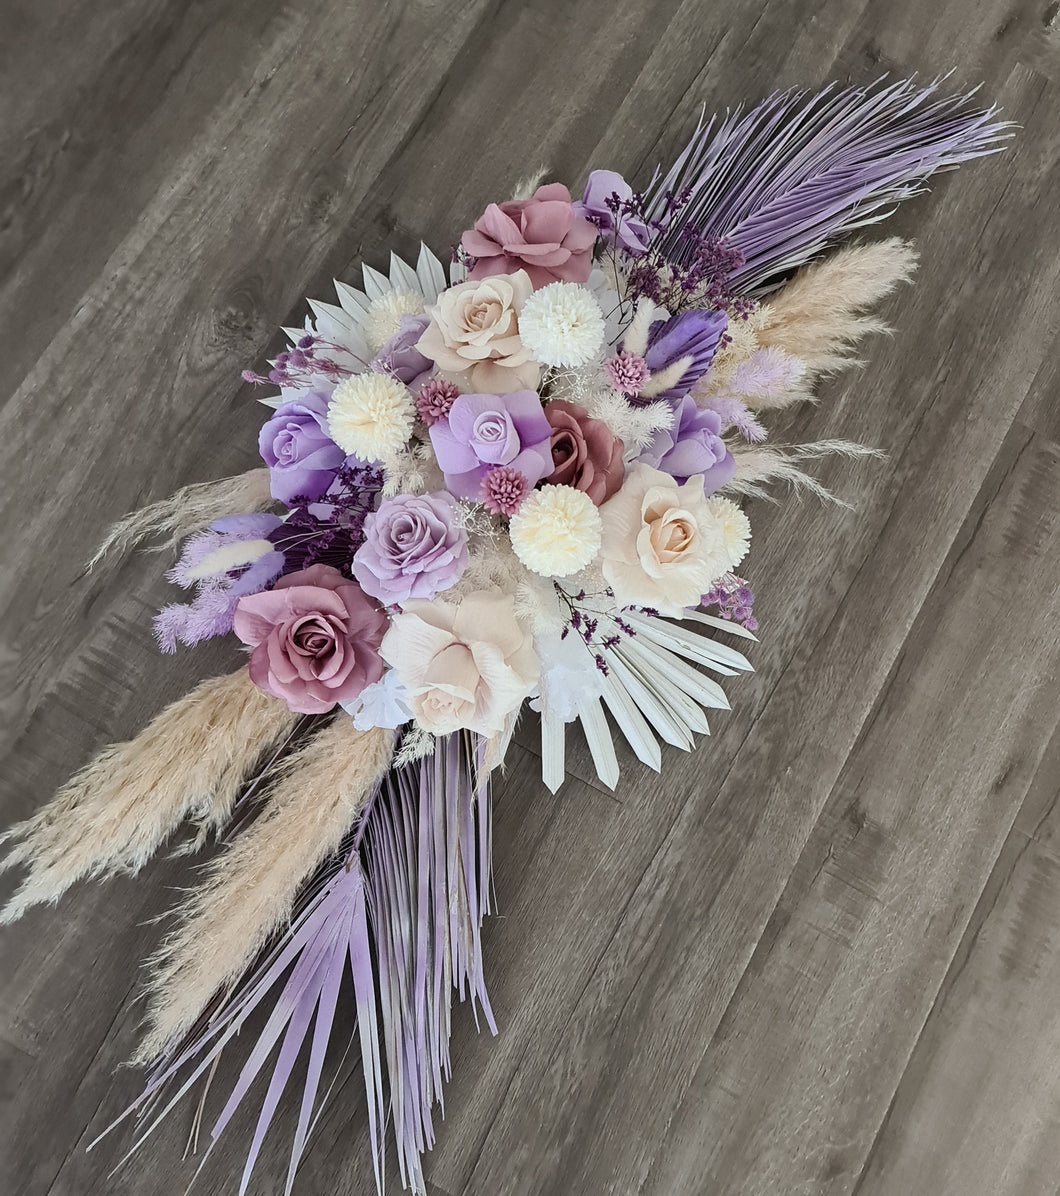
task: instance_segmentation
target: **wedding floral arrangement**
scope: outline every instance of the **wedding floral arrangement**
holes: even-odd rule
[[[935,172],[1001,148],[1008,126],[964,96],[904,83],[776,95],[753,109],[701,124],[675,162],[636,190],[615,170],[593,170],[577,200],[563,183],[531,181],[510,201],[490,204],[461,236],[448,268],[424,245],[413,266],[392,254],[387,275],[365,265],[361,290],[337,282],[337,305],[317,301],[265,373],[243,376],[267,390],[259,446],[264,468],[188,489],[119,523],[98,556],[157,535],[184,548],[167,576],[191,595],[162,609],[154,625],[164,652],[233,631],[249,652],[245,669],[206,683],[161,713],[133,742],[108,748],[30,820],[10,831],[7,861],[28,870],[3,919],[56,898],[78,879],[137,869],[187,820],[197,828],[186,851],[218,833],[225,842],[151,966],[147,1088],[129,1112],[146,1119],[133,1149],[200,1079],[205,1083],[254,1010],[271,1010],[210,1133],[212,1146],[271,1059],[271,1074],[239,1191],[245,1193],[269,1123],[301,1059],[302,1091],[287,1192],[318,1112],[331,1040],[360,1044],[377,1182],[383,1186],[386,1124],[392,1123],[402,1185],[423,1191],[421,1156],[434,1142],[434,1111],[449,1073],[450,1006],[455,991],[496,1031],[484,983],[481,926],[490,905],[490,773],[501,764],[524,703],[539,714],[542,780],[554,792],[563,781],[567,728],[579,721],[600,781],[619,783],[616,729],[646,766],[661,769],[664,743],[690,751],[711,710],[729,708],[720,682],[751,667],[725,637],[754,642],[757,627],[745,564],[752,528],[742,503],[775,483],[829,497],[805,466],[826,453],[858,457],[874,451],[846,441],[775,445],[766,434],[773,413],[812,396],[815,379],[849,364],[857,341],[883,326],[869,311],[914,269],[912,247],[894,239],[823,253],[844,234],[877,222]]]

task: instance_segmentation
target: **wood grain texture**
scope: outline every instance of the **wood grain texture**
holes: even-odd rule
[[[638,178],[679,145],[698,113],[790,85],[954,69],[957,86],[981,83],[1022,126],[1014,152],[949,176],[894,217],[888,229],[918,240],[922,275],[886,305],[898,335],[869,344],[870,369],[828,382],[819,405],[789,418],[783,437],[847,436],[883,447],[887,462],[822,470],[855,510],[754,503],[751,569],[763,631],[752,676],[732,687],[735,708],[694,756],[667,749],[660,779],[625,754],[620,792],[600,788],[583,744],[573,743],[568,784],[554,797],[540,787],[533,721],[522,727],[496,801],[496,886],[501,913],[484,932],[499,1037],[479,1036],[461,1008],[452,1045],[457,1068],[428,1172],[436,1196],[735,1193],[883,1196],[1054,1196],[1060,1183],[1060,887],[1055,800],[1060,779],[1060,296],[1060,66],[1057,6],[1044,0],[651,0],[466,0],[175,3],[171,0],[15,0],[0,40],[0,524],[6,531],[0,586],[0,825],[25,816],[103,743],[132,734],[165,702],[238,659],[228,643],[161,659],[150,636],[150,613],[169,598],[162,557],[140,554],[84,579],[81,565],[113,517],[182,485],[250,467],[261,413],[238,373],[277,345],[276,327],[302,320],[301,299],[426,238],[443,252],[473,215],[540,163],[571,183],[603,164]],[[57,910],[36,911],[0,937],[0,1192],[26,1196],[181,1193],[196,1167],[181,1160],[192,1109],[172,1117],[149,1149],[111,1177],[128,1135],[84,1148],[139,1090],[140,1076],[126,1067],[143,1017],[137,961],[158,941],[158,919],[193,875],[186,861],[162,859],[140,878],[77,888]],[[360,1070],[347,1063],[295,1189],[328,1196],[372,1190]],[[249,1110],[211,1158],[194,1191],[234,1191]],[[281,1192],[293,1117],[281,1113],[251,1190]]]

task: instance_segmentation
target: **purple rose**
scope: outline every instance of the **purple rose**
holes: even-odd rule
[[[439,492],[431,495],[403,495],[383,500],[378,510],[368,516],[365,522],[365,541],[353,557],[352,572],[364,591],[387,605],[401,604],[411,598],[429,599],[452,586],[463,573],[468,561],[466,535],[458,525],[456,503],[448,493]]]
[[[282,403],[263,426],[259,435],[259,452],[270,469],[271,494],[279,501],[290,504],[295,497],[318,498],[328,489],[347,456],[329,437],[327,431],[328,394],[311,390],[299,398]]]
[[[674,386],[654,397],[677,401],[684,398],[693,386],[709,369],[728,320],[725,312],[696,309],[684,312],[662,321],[656,321],[649,332],[649,342],[644,358],[650,373],[656,374],[684,357],[691,357],[691,362]]]
[[[403,315],[400,320],[400,330],[384,344],[371,364],[375,372],[391,376],[415,391],[434,367],[434,362],[418,350],[416,346],[430,322],[428,315]]]
[[[670,431],[658,431],[649,445],[640,455],[639,461],[670,474],[681,485],[693,475],[703,474],[705,493],[711,494],[731,479],[735,471],[735,462],[720,435],[722,420],[716,412],[698,407],[691,396],[686,396],[675,410],[675,425]]]
[[[554,469],[550,444],[552,431],[537,393],[528,389],[503,395],[483,394],[463,394],[455,399],[447,417],[431,425],[429,432],[438,463],[444,473],[447,489],[458,498],[477,500],[481,497],[481,482],[486,473],[495,466],[507,466],[523,474],[531,488]]]
[[[582,200],[574,203],[574,210],[596,225],[602,238],[632,256],[640,256],[646,251],[650,236],[647,226],[639,216],[631,214],[629,209],[633,194],[632,188],[617,171],[597,170],[590,173]]]

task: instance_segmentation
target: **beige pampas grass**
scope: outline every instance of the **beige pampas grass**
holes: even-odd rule
[[[154,1057],[169,1039],[188,1030],[217,991],[235,982],[277,929],[288,920],[300,886],[338,845],[357,819],[373,789],[390,764],[394,741],[393,732],[379,729],[358,732],[349,718],[340,717],[283,762],[266,811],[211,865],[208,878],[183,907],[181,924],[155,958],[155,973],[150,983],[152,1001],[150,1027],[138,1055],[143,1061]]]
[[[918,258],[912,245],[895,237],[881,242],[844,248],[799,272],[774,298],[764,304],[755,330],[759,346],[773,346],[801,360],[813,377],[859,363],[851,355],[856,344],[868,333],[890,331],[887,325],[877,318],[864,313],[912,275]]]
[[[822,500],[850,509],[850,504],[841,499],[800,466],[797,462],[835,456],[853,459],[886,456],[880,450],[845,440],[833,439],[792,446],[733,446],[733,453],[736,467],[733,478],[721,489],[721,493],[772,499],[764,484],[770,482],[786,482],[793,491],[811,494]]]
[[[30,873],[0,915],[0,922],[12,922],[34,904],[56,901],[66,889],[82,878],[108,876],[120,871],[137,872],[187,816],[199,823],[201,838],[224,823],[246,777],[263,752],[293,729],[298,716],[253,685],[245,668],[233,674],[204,682],[188,695],[164,709],[134,740],[106,748],[59,791],[55,798],[38,813],[0,836],[0,842],[19,840],[1,863],[0,869],[26,863]]]
[[[157,548],[161,550],[175,546],[180,540],[225,516],[265,510],[273,504],[268,468],[259,468],[228,478],[185,486],[169,497],[125,516],[112,527],[87,566],[89,572],[113,550],[123,554],[148,538],[165,535],[165,539]]]

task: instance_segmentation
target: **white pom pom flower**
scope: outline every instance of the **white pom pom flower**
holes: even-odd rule
[[[564,577],[578,572],[590,564],[600,549],[602,524],[598,510],[586,493],[566,485],[545,485],[528,496],[510,521],[509,530],[512,546],[517,556],[528,569],[543,576]]]
[[[424,310],[424,296],[409,290],[395,288],[384,292],[372,301],[366,313],[365,324],[369,349],[374,354],[389,340],[400,331],[402,317],[406,315],[420,315]]]
[[[337,386],[331,397],[328,409],[328,435],[346,454],[353,454],[366,461],[383,460],[398,452],[408,440],[412,432],[415,410],[412,396],[405,386],[392,377],[373,373],[352,375]]]
[[[751,535],[751,528],[748,516],[732,501],[719,495],[708,499],[708,508],[720,527],[724,549],[729,559],[728,569],[733,569],[743,560],[749,550]]]
[[[576,368],[586,364],[598,354],[604,341],[605,323],[598,301],[588,289],[576,283],[554,282],[536,291],[527,299],[519,318],[519,328],[522,345],[541,363],[555,367]]]

